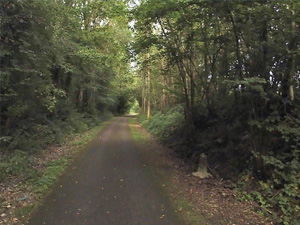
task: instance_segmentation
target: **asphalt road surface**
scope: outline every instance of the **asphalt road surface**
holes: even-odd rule
[[[168,202],[168,200],[157,181],[155,181],[149,169],[140,156],[137,148],[135,147],[128,124],[128,117],[120,117],[102,131],[97,138],[84,153],[79,156],[70,166],[66,173],[58,180],[51,194],[46,198],[44,202],[33,215],[29,222],[30,225],[41,225],[45,224],[50,225],[183,225],[184,223],[178,216]]]

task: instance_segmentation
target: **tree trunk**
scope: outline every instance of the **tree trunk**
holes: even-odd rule
[[[147,119],[149,119],[151,115],[151,101],[150,99],[151,95],[150,97],[151,89],[151,84],[150,69],[150,62],[149,63],[148,61],[147,76],[147,89],[148,87],[147,94]],[[150,61],[150,53],[147,54],[148,57],[147,57],[149,61]]]
[[[145,114],[146,112],[146,104],[147,90],[146,91],[147,81],[144,73],[143,77],[143,81],[142,94],[142,113]]]
[[[81,88],[78,93],[78,98],[77,99],[80,105],[82,104],[83,98],[83,91]]]
[[[236,57],[237,61],[236,70],[240,78],[243,78],[242,73],[242,66],[240,52],[239,36],[238,27],[236,25],[235,21],[231,12],[228,3],[227,6],[227,10],[229,17],[231,24],[232,22],[233,31],[235,39],[235,48]]]
[[[288,99],[292,102],[293,102],[295,97],[294,96],[293,76],[293,70],[295,58],[294,57],[291,53],[287,60],[284,76],[282,83],[282,96],[284,99]],[[291,52],[292,51],[296,51],[297,49],[299,39],[298,35],[295,34],[298,29],[297,29],[295,21],[291,21],[291,27],[293,35],[292,36],[288,46],[288,50]],[[292,107],[288,107],[286,103],[284,109],[285,110],[284,114],[290,111]]]
[[[162,107],[161,105],[162,109],[162,113],[164,114],[166,110],[166,95],[165,91],[166,93],[165,87],[164,89],[163,87],[162,94]],[[163,78],[163,86],[166,87],[167,84],[165,76]]]

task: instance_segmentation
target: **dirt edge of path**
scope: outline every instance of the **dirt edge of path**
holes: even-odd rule
[[[162,145],[143,128],[138,123],[135,119],[131,119],[130,124],[134,139],[136,144],[140,150],[141,154],[164,190],[168,193],[169,197],[177,212],[181,214],[186,219],[187,224],[202,225],[230,225],[274,225],[275,223],[260,215],[260,208],[251,202],[242,202],[237,200],[234,192],[226,181],[219,181],[215,179],[202,179],[192,176],[192,170],[178,158],[172,150]]]
[[[31,157],[34,159],[34,167],[39,175],[29,180],[24,179],[24,177],[17,176],[13,177],[9,177],[5,183],[0,183],[0,225],[4,224],[7,225],[21,225],[26,224],[30,217],[32,212],[37,208],[51,191],[52,187],[56,181],[64,172],[68,167],[69,164],[76,158],[80,156],[84,151],[93,141],[96,136],[111,123],[117,118],[112,118],[91,129],[90,129],[83,133],[74,135],[68,139],[63,146],[50,146]],[[44,179],[49,179],[46,186],[42,183]],[[47,175],[48,169],[53,170]]]

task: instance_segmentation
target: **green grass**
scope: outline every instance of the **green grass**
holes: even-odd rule
[[[179,199],[175,200],[175,205],[177,209],[182,209],[183,212],[188,221],[188,224],[190,225],[194,225],[207,224],[205,223],[204,222],[204,218],[199,215],[194,209],[193,205],[187,201],[183,199],[177,198]]]
[[[173,133],[179,129],[180,127],[184,125],[183,109],[182,105],[177,105],[170,108],[165,114],[160,111],[153,112],[151,117],[148,120],[146,115],[141,113],[138,117],[138,121],[142,124],[141,125],[146,128],[149,133],[157,137],[161,140],[165,141],[171,138],[172,138]]]
[[[134,140],[137,141],[141,141],[146,139],[146,136],[136,129],[135,128],[136,124],[134,119],[132,118],[130,118],[128,122],[129,122],[130,129]]]
[[[98,126],[93,128],[87,132],[84,135],[80,135],[80,138],[76,140],[73,144],[78,146],[81,147],[86,145],[100,132],[108,125],[117,118],[114,118],[102,123]]]
[[[18,218],[23,218],[29,215],[34,212],[38,205],[36,204],[29,204],[31,205],[27,205],[21,208],[17,209],[15,213]]]
[[[158,158],[157,152],[153,151],[147,151],[144,146],[148,146],[145,144],[149,139],[146,134],[140,132],[137,128],[137,122],[132,118],[129,119],[129,124],[134,141],[138,144],[139,149],[146,161],[153,159],[149,163],[154,165],[149,165],[151,168],[151,172],[157,180],[158,185],[162,186],[164,183],[165,188],[163,188],[167,195],[169,201],[175,210],[177,208],[177,212],[181,214],[187,222],[187,223],[192,225],[207,224],[206,219],[200,214],[194,210],[193,204],[186,199],[183,195],[177,194],[180,192],[185,192],[183,186],[178,185],[174,185],[172,178],[172,171],[158,165],[159,164],[158,160],[153,160]]]
[[[54,160],[46,164],[46,167],[42,176],[33,183],[34,185],[34,192],[37,194],[42,196],[44,193],[48,191],[48,190],[56,180],[63,172],[68,165],[69,165],[71,158],[72,157],[63,157],[56,160]]]
[[[58,178],[62,175],[69,165],[79,154],[83,154],[85,148],[95,137],[101,131],[116,118],[113,118],[87,131],[82,134],[76,135],[73,142],[71,142],[71,146],[72,150],[70,155],[61,157],[48,162],[44,165],[45,167],[43,170],[38,172],[24,183],[24,187],[29,188],[30,193],[34,193],[33,194],[34,199],[41,199],[40,201],[38,200],[30,204],[17,209],[14,213],[20,219],[24,218],[26,219],[38,206],[47,194],[50,192],[51,188]]]
[[[64,172],[67,167],[77,155],[76,153],[81,152],[86,145],[94,139],[97,134],[103,130],[106,126],[112,122],[112,120],[110,120],[100,124],[99,126],[95,127],[88,131],[83,134],[73,142],[71,148],[74,147],[73,148],[71,156],[64,156],[49,162],[45,165],[46,167],[43,172],[42,176],[37,179],[33,180],[30,180],[31,184],[34,184],[34,192],[40,193],[41,194],[45,193],[52,184],[54,184],[55,180]]]
[[[42,193],[44,193],[55,181],[65,170],[67,167],[73,160],[77,155],[76,153],[81,152],[85,146],[89,144],[95,137],[98,133],[102,131],[105,127],[113,121],[114,120],[110,120],[100,124],[99,126],[95,127],[81,135],[78,139],[72,143],[73,151],[72,149],[73,153],[71,156],[65,156],[49,162],[46,165],[46,167],[43,174],[42,175],[39,179],[35,181],[31,181],[34,185],[35,192]]]

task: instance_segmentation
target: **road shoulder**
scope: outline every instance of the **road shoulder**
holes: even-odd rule
[[[113,118],[81,134],[74,135],[68,139],[63,146],[50,146],[42,151],[32,156],[31,157],[35,173],[31,175],[29,173],[28,178],[18,177],[20,176],[11,177],[4,183],[0,183],[0,224],[11,225],[18,225],[25,224],[28,220],[30,216],[51,191],[53,186],[57,180],[66,170],[72,161],[85,151],[99,133],[117,118]]]
[[[181,214],[188,224],[203,225],[224,224],[237,224],[241,225],[252,224],[254,225],[273,224],[257,213],[254,207],[250,202],[240,202],[235,198],[235,194],[226,183],[215,179],[200,179],[191,175],[193,171],[178,158],[171,149],[169,149],[160,144],[143,128],[139,125],[135,118],[129,120],[133,137],[138,148],[145,161],[150,168],[157,181],[166,192],[177,213]]]

